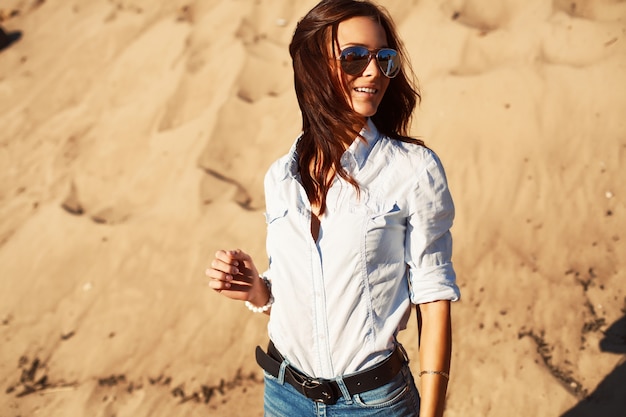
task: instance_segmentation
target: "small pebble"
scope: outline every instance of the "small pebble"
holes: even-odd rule
[[[276,25],[280,27],[283,27],[287,25],[287,20],[282,18],[280,18],[276,20]]]
[[[607,191],[605,194],[605,195],[607,199],[611,199],[613,197],[613,193],[611,191]]]

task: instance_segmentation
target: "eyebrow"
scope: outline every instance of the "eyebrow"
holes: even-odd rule
[[[353,42],[347,42],[349,43],[341,44],[339,46],[341,51],[347,47],[354,46],[359,46],[367,48],[369,50],[369,46],[361,43]],[[384,45],[379,47],[374,49],[390,48],[386,42]]]

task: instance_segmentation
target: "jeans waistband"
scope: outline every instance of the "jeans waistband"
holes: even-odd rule
[[[379,363],[368,369],[343,377],[343,383],[351,396],[378,388],[390,382],[400,371],[407,361],[403,349],[397,345],[392,354]],[[332,379],[313,378],[287,365],[284,375],[284,380],[306,397],[325,404],[335,404],[341,394],[341,390],[336,380]],[[256,362],[269,374],[277,378],[284,358],[270,340],[267,353],[257,345],[256,352]]]

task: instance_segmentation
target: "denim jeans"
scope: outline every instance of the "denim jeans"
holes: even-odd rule
[[[330,405],[315,402],[304,396],[287,383],[266,373],[265,372],[264,417],[367,417],[371,416],[390,417],[419,417],[420,398],[408,365],[405,364],[403,368],[393,380],[384,386],[365,392],[350,396],[345,389],[343,395],[339,398],[336,404]]]

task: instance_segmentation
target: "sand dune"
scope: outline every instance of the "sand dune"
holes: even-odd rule
[[[21,32],[21,39],[0,52],[0,416],[213,416],[262,415],[262,381],[253,358],[254,345],[266,343],[265,318],[252,315],[241,304],[222,299],[207,288],[203,271],[216,248],[245,248],[265,267],[262,175],[270,163],[289,148],[300,128],[287,47],[297,21],[316,1],[259,0],[201,1],[96,0],[89,2],[6,0],[0,4],[0,23],[7,32]],[[454,307],[455,343],[447,416],[623,416],[626,349],[626,202],[626,2],[617,0],[509,0],[497,3],[485,0],[381,0],[395,18],[422,88],[423,101],[412,130],[443,158],[457,207],[455,262],[464,299]],[[401,337],[416,360],[415,324]]]

